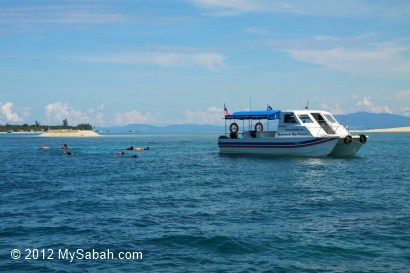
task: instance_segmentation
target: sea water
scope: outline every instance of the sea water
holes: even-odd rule
[[[410,272],[410,135],[406,133],[370,133],[368,142],[354,158],[304,158],[257,156],[229,156],[220,154],[217,145],[218,134],[149,134],[106,135],[96,138],[45,138],[27,134],[0,134],[0,271],[5,272],[307,272]],[[66,143],[73,155],[67,157],[59,147]],[[129,146],[151,148],[143,151],[126,151]],[[44,145],[51,147],[44,150],[38,148]]]

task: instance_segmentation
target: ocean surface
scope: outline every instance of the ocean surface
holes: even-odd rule
[[[369,133],[369,140],[356,157],[347,159],[240,156],[225,156],[219,154],[216,134],[142,134],[107,135],[97,138],[43,138],[31,134],[0,134],[0,272],[410,272],[410,133]],[[151,148],[144,151],[125,151],[128,146]],[[68,144],[71,156],[64,155],[61,144]],[[51,147],[46,150],[39,149],[44,144]],[[121,150],[126,154],[115,154]]]

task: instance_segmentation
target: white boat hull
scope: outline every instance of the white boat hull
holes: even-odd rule
[[[269,138],[271,139],[263,138],[259,139],[255,138],[247,139],[242,139],[220,138],[218,141],[218,145],[221,153],[231,153],[254,154],[280,155],[297,156],[326,156],[330,154],[340,139],[339,137],[322,137],[318,138],[312,137],[299,137],[297,138]]]

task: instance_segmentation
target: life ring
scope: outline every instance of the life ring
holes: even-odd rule
[[[344,143],[347,145],[349,145],[352,141],[353,140],[351,135],[347,135],[344,139]]]
[[[255,124],[255,131],[263,131],[263,124],[260,122],[259,122]]]
[[[364,144],[367,142],[367,136],[365,135],[360,135],[360,141],[363,145]]]
[[[234,134],[238,133],[239,129],[239,127],[237,123],[232,123],[229,128],[231,133],[235,133]]]

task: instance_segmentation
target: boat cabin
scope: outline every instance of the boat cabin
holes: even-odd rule
[[[286,110],[284,111],[272,110],[266,111],[248,111],[236,112],[232,114],[225,115],[225,135],[231,138],[238,138],[240,134],[244,138],[264,138],[287,137],[308,137],[310,136],[317,137],[337,135],[344,136],[348,134],[347,130],[341,125],[337,121],[329,112],[317,110]],[[229,125],[229,134],[227,131],[227,120],[233,121]]]

